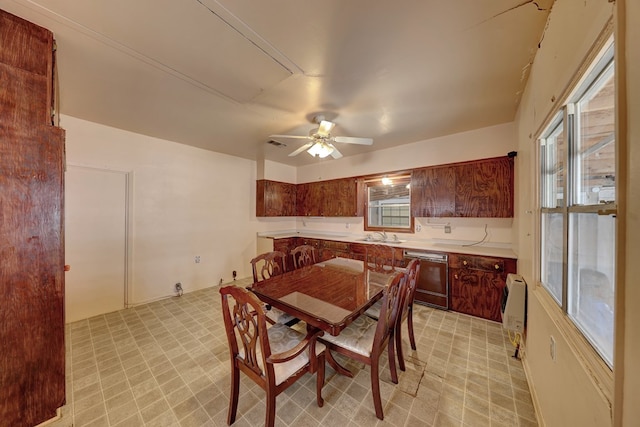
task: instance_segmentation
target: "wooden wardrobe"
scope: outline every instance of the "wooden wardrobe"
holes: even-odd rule
[[[56,416],[56,410],[65,404],[64,287],[64,192],[64,131],[52,125],[53,75],[53,34],[47,30],[0,10],[0,290],[0,424],[10,426],[33,426]]]

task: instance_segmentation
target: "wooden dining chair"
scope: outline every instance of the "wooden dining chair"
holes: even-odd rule
[[[405,276],[406,284],[397,323],[395,330],[395,346],[398,359],[398,365],[402,371],[405,371],[404,355],[402,345],[402,335],[401,331],[403,322],[406,319],[411,348],[417,350],[415,339],[413,324],[413,306],[415,295],[416,286],[420,268],[420,263],[418,259],[413,259],[408,264],[405,271]],[[379,318],[382,306],[379,301],[365,312],[366,315],[376,320]]]
[[[277,275],[283,274],[286,270],[286,255],[280,251],[273,251],[269,252],[263,253],[250,260],[252,267],[254,283],[257,283]]]
[[[300,245],[293,249],[292,249],[290,253],[293,259],[294,269],[297,269],[306,266],[316,264],[317,260],[316,248],[310,245]]]
[[[261,301],[251,291],[235,286],[227,286],[220,289],[224,322],[230,351],[231,373],[231,388],[227,422],[230,426],[235,422],[239,397],[240,373],[244,373],[266,392],[266,405],[265,426],[273,426],[275,421],[276,397],[308,372],[312,374],[316,373],[316,398],[318,407],[322,407],[324,402],[321,394],[324,383],[325,367],[325,345],[316,341],[322,331],[316,329],[304,334],[279,323],[267,328],[265,315]]]
[[[366,246],[366,264],[369,270],[379,272],[387,272],[395,270],[396,263],[395,260],[395,248],[389,245],[377,244],[372,244]]]
[[[371,385],[376,415],[380,420],[384,419],[380,390],[379,373],[379,360],[386,346],[387,349],[392,382],[398,384],[398,379],[396,367],[393,335],[400,307],[401,298],[404,292],[405,282],[403,273],[399,272],[390,276],[389,281],[384,291],[380,318],[376,321],[367,316],[360,316],[336,336],[326,334],[318,339],[327,346],[327,351],[332,351],[369,365],[371,370]],[[336,364],[335,359],[328,353],[327,358],[330,363]],[[342,367],[338,365],[333,367],[338,371],[345,371]]]
[[[252,268],[254,285],[259,285],[259,283],[272,277],[283,274],[286,270],[286,255],[280,251],[272,251],[258,255],[250,261]],[[264,304],[264,308],[267,314],[267,319],[271,324],[280,323],[287,323],[298,320],[295,317],[280,310]]]

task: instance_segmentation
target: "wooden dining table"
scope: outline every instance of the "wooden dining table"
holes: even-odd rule
[[[366,268],[363,261],[344,258],[334,258],[279,275],[254,284],[249,287],[262,301],[299,319],[314,327],[336,336],[354,320],[381,298],[386,285],[392,274],[372,271]]]

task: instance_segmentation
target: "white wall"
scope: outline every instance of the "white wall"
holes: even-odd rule
[[[251,276],[249,261],[256,254],[256,232],[261,231],[295,227],[292,219],[256,222],[255,213],[255,194],[256,166],[255,162],[120,130],[63,115],[60,125],[66,130],[66,161],[71,164],[132,172],[132,259],[129,303],[136,304],[171,295],[176,282],[181,282],[186,292],[214,285],[221,279],[232,280],[231,272],[236,269],[239,278]],[[194,257],[199,255],[202,261],[196,265]]]
[[[548,426],[561,426],[602,427],[612,424],[610,405],[612,397],[605,392],[606,386],[599,386],[590,372],[591,367],[585,363],[585,356],[574,343],[566,329],[558,326],[563,323],[563,316],[553,304],[549,304],[542,289],[536,286],[535,222],[538,214],[535,203],[536,185],[534,168],[536,148],[535,137],[574,76],[613,13],[614,4],[604,1],[559,1],[554,4],[549,20],[548,27],[536,56],[516,120],[517,130],[519,166],[516,179],[516,216],[514,220],[515,238],[518,255],[518,269],[529,285],[528,326],[524,356],[524,365],[530,381],[531,390],[541,417],[540,424]],[[551,335],[556,339],[556,361],[550,360],[549,347]]]

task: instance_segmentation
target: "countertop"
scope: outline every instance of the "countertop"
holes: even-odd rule
[[[407,239],[407,242],[397,243],[391,241],[383,243],[399,248],[415,250],[487,256],[516,259],[518,257],[508,244],[498,244],[486,243],[475,245],[469,245],[475,242],[469,242],[450,240],[411,240]],[[319,239],[354,243],[371,244],[381,243],[380,242],[370,241],[363,241],[364,235],[342,234],[334,233],[287,231],[258,232],[258,237],[276,239],[296,237]],[[402,235],[400,239],[404,240],[406,236]]]

